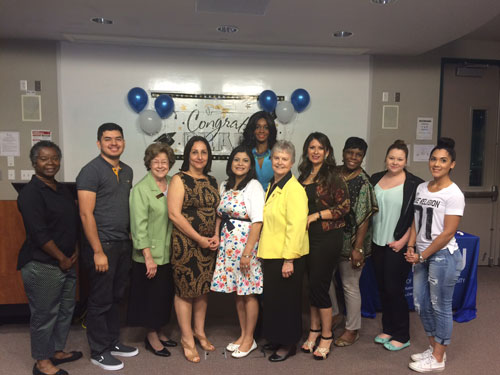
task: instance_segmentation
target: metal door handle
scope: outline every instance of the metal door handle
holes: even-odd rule
[[[490,191],[463,191],[465,198],[491,198],[492,202],[496,202],[498,198],[498,186],[493,184]]]

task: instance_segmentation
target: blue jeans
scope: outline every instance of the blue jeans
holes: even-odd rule
[[[452,303],[454,288],[462,269],[462,259],[461,252],[457,249],[452,255],[446,248],[435,253],[431,256],[423,263],[416,264],[414,268],[413,281],[413,290],[415,309],[419,315],[427,335],[434,337],[435,341],[442,345],[449,345],[453,326]]]

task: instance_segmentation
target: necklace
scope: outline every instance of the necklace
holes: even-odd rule
[[[359,170],[359,168],[355,169],[355,170],[348,174],[346,174],[344,165],[342,168],[342,175],[344,176],[345,180],[350,180]]]
[[[255,147],[252,151],[253,154],[255,158],[260,159],[262,159],[268,157],[270,155],[270,151],[269,149],[267,150],[263,153],[259,154],[256,150]]]

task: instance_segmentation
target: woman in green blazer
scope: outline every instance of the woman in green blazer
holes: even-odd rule
[[[128,324],[132,326],[142,326],[148,329],[145,345],[146,349],[159,356],[169,357],[170,353],[166,347],[177,346],[176,342],[168,339],[161,330],[169,321],[173,303],[174,287],[170,262],[170,251],[172,224],[169,220],[166,195],[171,177],[166,175],[176,160],[173,151],[166,143],[153,143],[146,149],[144,159],[146,168],[149,172],[133,188],[130,195],[130,211],[131,229],[134,248],[132,256],[132,278],[128,312]]]

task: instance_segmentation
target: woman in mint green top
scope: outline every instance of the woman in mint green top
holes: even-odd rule
[[[375,342],[383,345],[387,350],[396,351],[406,348],[410,345],[409,325],[409,313],[405,293],[406,282],[411,265],[405,263],[405,254],[407,250],[407,244],[414,213],[413,203],[417,186],[424,181],[405,170],[408,154],[408,148],[403,141],[397,140],[388,148],[385,161],[386,170],[372,175],[370,181],[374,187],[379,208],[379,212],[373,216],[372,261],[374,266],[382,308],[382,332],[375,337]]]
[[[130,195],[130,222],[134,248],[132,256],[132,277],[128,313],[128,324],[132,326],[139,326],[146,327],[148,331],[145,341],[145,347],[156,355],[168,357],[170,353],[165,346],[177,346],[175,342],[168,339],[161,330],[169,321],[173,303],[174,287],[170,262],[170,251],[172,224],[169,220],[166,195],[171,177],[166,175],[176,160],[173,151],[166,143],[153,143],[146,149],[144,160],[148,172],[133,188]]]

